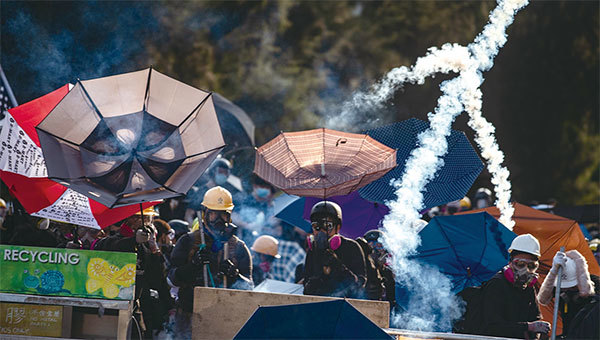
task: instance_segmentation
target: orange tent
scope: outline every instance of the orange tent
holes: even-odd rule
[[[541,285],[552,265],[552,261],[556,252],[560,250],[560,247],[564,246],[566,251],[574,249],[580,252],[587,260],[590,274],[596,275],[600,276],[600,268],[589,247],[577,222],[572,220],[532,208],[518,203],[513,203],[515,210],[513,218],[516,224],[513,230],[518,235],[530,233],[539,240],[541,248],[540,267],[537,272],[540,274],[539,282]],[[545,321],[552,322],[553,308],[552,302],[549,306],[540,306]],[[474,213],[484,211],[498,219],[500,215],[499,209],[495,207],[490,207],[483,209],[470,211],[462,213]],[[557,334],[562,334],[562,322],[559,314],[559,320],[557,323]]]

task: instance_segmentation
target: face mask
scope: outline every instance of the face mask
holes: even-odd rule
[[[218,185],[222,185],[226,183],[227,181],[228,176],[225,175],[220,173],[216,173],[218,174],[215,174],[215,178],[214,179],[216,184]]]
[[[271,263],[267,261],[266,261],[259,263],[259,267],[260,267],[262,271],[266,273],[270,271],[271,265]]]
[[[533,272],[529,272],[527,268],[522,268],[518,269],[513,266],[514,280],[515,284],[522,286],[527,285],[535,279],[537,278],[537,275]]]
[[[263,198],[263,199],[268,197],[270,193],[270,190],[266,188],[258,188],[254,190],[255,195],[259,198]]]
[[[484,199],[478,199],[476,205],[478,209],[480,209],[488,207],[487,201]]]

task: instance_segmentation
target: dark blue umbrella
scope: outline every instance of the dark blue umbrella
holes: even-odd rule
[[[486,212],[472,214],[445,216],[436,216],[430,222],[419,234],[421,243],[414,258],[422,262],[438,267],[441,272],[450,277],[453,283],[453,292],[461,292],[465,287],[478,286],[488,280],[504,266],[509,262],[508,248],[516,235]]]
[[[351,304],[344,300],[334,300],[323,302],[273,306],[260,306],[233,339],[393,339],[385,332],[357,310]]]
[[[307,232],[312,232],[311,224],[306,220],[303,217],[305,202],[305,198],[293,195],[283,194],[274,199],[273,203],[274,207],[274,216],[289,224],[300,228]]]
[[[433,207],[463,198],[470,188],[484,166],[478,155],[471,145],[464,133],[453,129],[447,139],[448,145],[448,153],[443,157],[444,165],[436,174],[432,181],[426,185],[424,195],[424,209]],[[397,149],[397,166],[382,177],[359,190],[359,194],[364,198],[370,201],[382,203],[388,200],[396,200],[395,190],[390,184],[390,180],[401,178],[405,170],[405,164],[412,150],[416,148],[418,142],[417,135],[429,128],[429,123],[414,118],[366,131],[365,133],[380,142],[392,148]]]

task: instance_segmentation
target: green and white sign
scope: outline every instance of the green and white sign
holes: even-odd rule
[[[129,300],[133,299],[136,268],[136,253],[130,253],[81,250],[54,248],[48,248],[0,245],[0,292],[5,293],[59,296],[108,299]]]

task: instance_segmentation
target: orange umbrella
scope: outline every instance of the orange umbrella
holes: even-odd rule
[[[513,230],[518,235],[529,233],[536,237],[540,243],[541,248],[540,267],[537,272],[540,274],[539,283],[543,282],[552,265],[553,256],[564,246],[566,251],[575,249],[579,252],[586,258],[590,274],[596,275],[600,276],[600,267],[589,247],[587,242],[577,222],[572,220],[539,210],[517,203],[513,203],[515,210],[513,218],[516,224]],[[549,306],[540,306],[544,320],[552,323],[553,307],[552,301]],[[482,211],[486,211],[497,219],[500,215],[499,209],[495,207],[490,207],[484,209],[469,211],[463,213],[474,213]],[[557,334],[562,334],[562,322],[559,315],[559,320],[557,324]]]
[[[261,147],[257,151],[254,172],[260,177],[289,194],[303,196],[324,198],[340,195],[345,195],[358,189],[379,178],[396,166],[396,151],[366,135],[343,132],[321,128],[307,131],[282,133]]]

